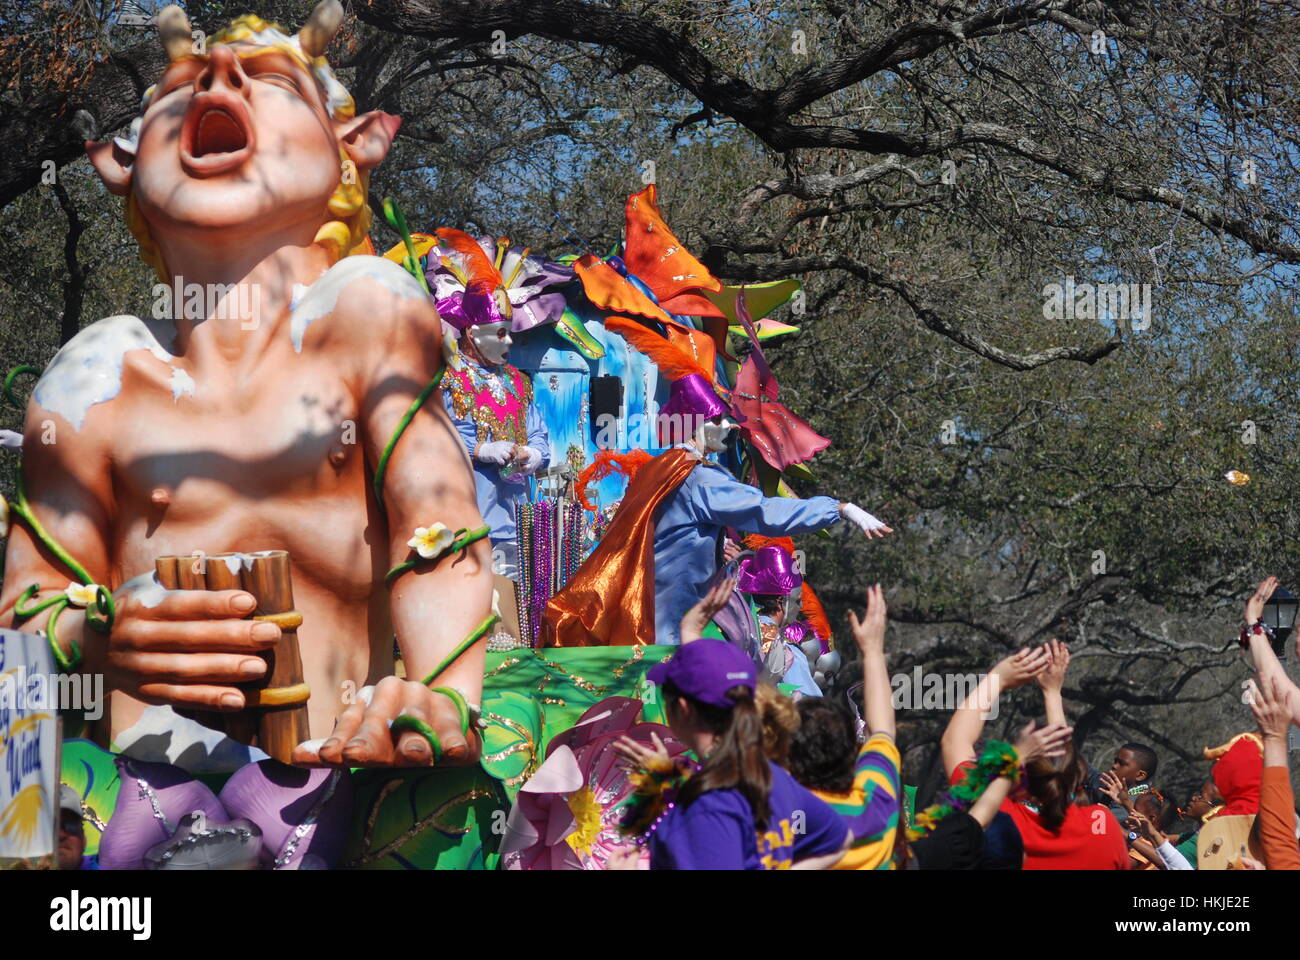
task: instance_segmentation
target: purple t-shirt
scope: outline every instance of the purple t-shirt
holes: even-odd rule
[[[650,844],[652,869],[788,869],[796,861],[832,853],[843,847],[848,831],[841,818],[824,802],[795,781],[788,772],[773,763],[770,799],[771,816],[766,830],[760,833],[754,828],[752,807],[741,792],[733,789],[707,791],[686,808],[674,807],[655,830]]]

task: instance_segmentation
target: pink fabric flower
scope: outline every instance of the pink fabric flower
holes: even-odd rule
[[[649,743],[655,732],[673,757],[687,750],[664,725],[640,722],[642,702],[634,698],[610,697],[590,707],[576,725],[551,739],[545,762],[521,789],[508,818],[501,852],[505,868],[523,870],[568,869],[603,869],[610,854],[628,843],[618,830],[622,809],[634,790],[628,772],[613,746],[621,735]]]

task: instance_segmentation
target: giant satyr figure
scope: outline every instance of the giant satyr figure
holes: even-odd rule
[[[90,325],[60,351],[35,386],[25,422],[24,468],[29,523],[16,525],[9,539],[1,611],[30,631],[47,627],[49,612],[13,617],[67,591],[71,575],[55,543],[95,581],[70,593],[50,641],[68,669],[103,674],[112,697],[99,740],[128,741],[150,705],[210,711],[239,710],[246,700],[237,683],[261,676],[280,629],[246,619],[253,599],[243,591],[164,590],[152,573],[157,556],[287,549],[292,559],[312,739],[293,752],[294,763],[348,766],[473,763],[482,747],[471,717],[480,700],[484,643],[472,644],[450,662],[433,686],[394,676],[393,634],[411,679],[434,672],[489,617],[492,591],[487,541],[447,549],[448,531],[481,527],[466,453],[439,402],[422,402],[443,361],[440,316],[418,282],[391,261],[352,252],[367,234],[367,175],[386,155],[401,121],[380,111],[359,115],[322,55],[343,17],[338,0],[324,0],[297,35],[248,15],[202,44],[175,5],[160,12],[157,25],[171,60],[127,136],[86,147],[107,189],[125,198],[127,223],[164,284],[152,317],[114,316]],[[114,598],[111,630],[92,629],[104,613],[95,584]],[[385,570],[408,567],[385,586]]]

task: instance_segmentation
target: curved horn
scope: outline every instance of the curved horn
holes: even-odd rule
[[[321,0],[314,9],[307,21],[299,31],[298,37],[301,48],[308,57],[322,56],[338,29],[344,17],[344,10],[339,0]]]
[[[156,22],[161,41],[171,61],[175,61],[194,52],[190,21],[184,11],[178,5],[170,4],[158,13]]]

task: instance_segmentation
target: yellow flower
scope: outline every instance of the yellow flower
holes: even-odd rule
[[[94,584],[84,585],[77,583],[70,583],[65,592],[71,604],[76,607],[83,608],[95,603],[98,591],[98,586]]]
[[[438,521],[428,527],[417,527],[414,532],[414,536],[407,542],[408,547],[414,549],[422,559],[431,559],[442,554],[451,544],[454,538],[454,532]]]
[[[590,788],[586,786],[564,798],[575,819],[576,827],[573,833],[566,837],[566,841],[575,852],[584,855],[590,855],[592,847],[601,830],[601,808]]]
[[[0,538],[6,537],[9,530],[9,506],[6,499],[0,495]]]
[[[1250,483],[1251,479],[1249,475],[1241,471],[1235,470],[1230,470],[1224,476],[1232,485],[1243,486]]]

